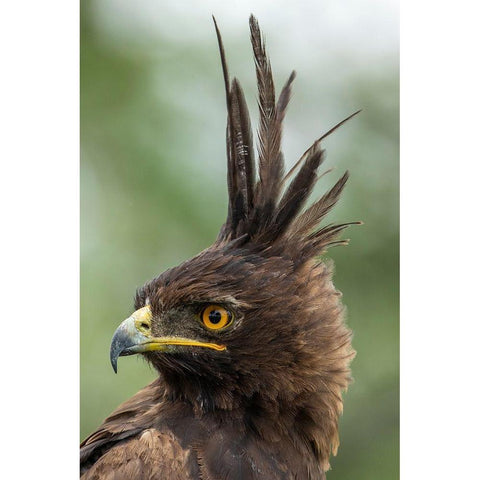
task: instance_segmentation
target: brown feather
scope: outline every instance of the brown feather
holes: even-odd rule
[[[232,82],[231,93],[231,108],[230,112],[232,129],[231,140],[232,155],[234,159],[232,166],[234,170],[236,188],[235,191],[236,194],[233,200],[233,206],[232,230],[242,221],[246,222],[253,204],[254,164],[254,154],[249,114],[242,89],[237,79],[235,77]],[[244,234],[246,231],[237,228],[234,237]]]
[[[330,190],[298,217],[290,227],[288,235],[292,237],[296,237],[305,235],[315,228],[334,206],[337,202],[349,176],[348,170]]]
[[[227,65],[225,52],[222,39],[215,17],[212,15],[213,20],[216,33],[217,39],[221,61],[222,69],[224,80],[227,108],[229,107],[229,99],[230,87],[229,80],[228,65]]]
[[[244,235],[246,222],[253,204],[254,175],[255,163],[252,136],[248,109],[240,83],[235,77],[230,88],[228,69],[222,38],[216,20],[213,16],[220,53],[225,87],[228,119],[227,124],[227,160],[228,171],[227,175],[229,198],[228,214],[225,226],[221,230],[219,236],[220,241]]]
[[[279,116],[275,104],[275,90],[270,62],[266,54],[265,46],[257,20],[251,15],[250,23],[251,42],[255,60],[258,90],[259,118],[259,130],[258,134],[259,148],[259,182],[256,189],[256,200],[257,207],[264,218],[264,224],[268,223],[277,199],[284,166],[283,157],[280,150],[281,140],[281,119],[283,118],[284,108]],[[292,75],[285,95],[288,99],[290,84],[293,79]]]
[[[168,431],[161,431],[154,428],[150,428],[143,431],[140,435],[125,442],[113,446],[82,476],[82,480],[104,480],[108,479],[121,480],[133,479],[152,480],[199,480],[199,470],[193,449],[184,449],[172,433]]]
[[[302,208],[317,180],[316,171],[323,161],[324,157],[324,150],[316,149],[311,151],[295,178],[291,183],[282,198],[280,202],[274,222],[274,228],[276,229],[275,236],[282,234],[288,227],[292,221],[297,215]]]

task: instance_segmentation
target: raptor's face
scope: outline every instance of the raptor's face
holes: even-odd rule
[[[118,357],[141,353],[159,369],[166,364],[174,365],[176,360],[188,369],[199,371],[198,360],[204,364],[211,363],[218,369],[217,361],[228,362],[234,352],[244,347],[255,338],[246,339],[245,319],[251,317],[253,306],[249,300],[256,301],[260,298],[255,272],[261,261],[258,257],[237,252],[233,253],[211,248],[181,265],[164,273],[137,291],[134,313],[119,326],[114,335],[111,346],[111,363],[116,372]],[[263,281],[267,278],[264,272]]]
[[[273,365],[272,357],[279,359],[298,344],[299,322],[306,318],[293,315],[299,312],[303,304],[295,293],[305,282],[298,286],[292,262],[282,257],[267,257],[244,250],[226,251],[216,247],[207,250],[181,265],[170,270],[148,283],[137,292],[134,313],[121,324],[114,335],[111,347],[111,359],[114,370],[119,356],[142,353],[160,370],[167,364],[175,367],[175,359],[180,360],[186,369],[200,373],[203,365],[216,373],[222,370],[251,371],[255,369],[255,362]],[[301,332],[308,333],[310,327],[305,323]]]

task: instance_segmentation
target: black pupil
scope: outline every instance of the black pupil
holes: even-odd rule
[[[222,317],[222,315],[220,311],[218,310],[213,310],[213,311],[209,313],[209,319],[212,324],[217,324],[221,321]]]

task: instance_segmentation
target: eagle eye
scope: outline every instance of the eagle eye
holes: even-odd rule
[[[227,326],[233,321],[233,317],[232,313],[227,310],[223,307],[218,305],[212,304],[203,309],[201,316],[201,321],[208,329],[213,330],[218,330]]]

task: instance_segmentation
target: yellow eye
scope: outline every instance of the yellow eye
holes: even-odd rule
[[[208,328],[212,330],[217,330],[223,328],[231,323],[232,319],[232,314],[224,308],[218,305],[210,305],[204,309],[201,315],[201,319],[204,325]]]

